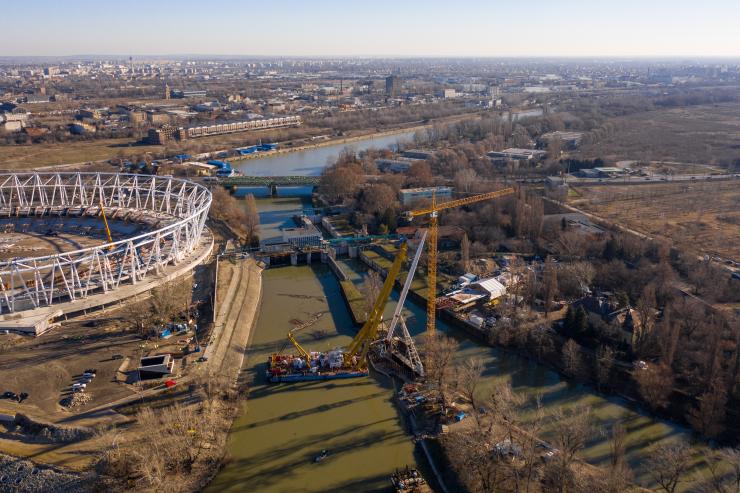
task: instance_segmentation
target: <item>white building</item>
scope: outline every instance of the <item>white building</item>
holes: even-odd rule
[[[291,245],[294,247],[301,248],[309,246],[320,246],[323,236],[316,226],[312,224],[310,220],[304,216],[301,220],[302,224],[295,228],[282,228],[282,238],[283,242]]]

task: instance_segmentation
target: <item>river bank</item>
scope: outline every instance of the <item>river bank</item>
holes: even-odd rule
[[[457,122],[472,118],[479,115],[479,112],[472,112],[437,119],[433,119],[423,123],[415,122],[405,125],[400,125],[390,129],[378,131],[374,129],[351,131],[351,136],[330,137],[307,144],[280,148],[272,151],[250,154],[226,160],[228,161],[241,163],[246,161],[271,157],[295,152],[308,151],[329,146],[351,144],[360,141],[371,139],[410,133],[430,128],[438,124],[448,124]],[[282,145],[291,145],[291,140],[286,143],[277,142]]]

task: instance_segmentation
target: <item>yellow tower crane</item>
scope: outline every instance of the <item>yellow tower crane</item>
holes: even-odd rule
[[[112,243],[113,241],[110,228],[109,227],[104,207],[102,200],[99,203],[100,210],[102,215],[106,232],[108,243]]]
[[[436,307],[436,288],[438,221],[438,213],[443,210],[462,206],[509,195],[515,192],[514,188],[507,188],[501,190],[490,192],[469,197],[445,202],[437,204],[435,194],[432,195],[432,202],[430,207],[422,209],[407,212],[406,217],[410,220],[415,217],[424,216],[429,216],[430,220],[429,230],[427,239],[428,251],[428,257],[427,280],[428,287],[427,308],[427,332],[432,333],[435,329]]]

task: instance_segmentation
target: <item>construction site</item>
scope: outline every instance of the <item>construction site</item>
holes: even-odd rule
[[[402,280],[400,275],[407,262],[409,241],[401,236],[393,246],[396,251],[392,264],[383,273],[384,281],[376,299],[367,301],[373,305],[368,311],[364,323],[347,348],[335,348],[327,352],[307,351],[295,338],[296,333],[313,325],[321,317],[316,317],[295,327],[287,333],[287,339],[298,354],[274,353],[268,359],[266,375],[271,382],[293,382],[340,379],[368,376],[368,365],[381,373],[403,379],[408,382],[425,376],[421,358],[402,315],[405,300],[413,283],[415,274],[426,242],[428,246],[426,276],[428,286],[436,286],[438,235],[438,215],[440,211],[506,196],[515,193],[513,188],[502,190],[446,202],[437,203],[433,195],[430,207],[407,212],[408,220],[418,217],[428,219],[428,226],[414,242],[415,250]],[[436,289],[427,289],[427,333],[434,334],[437,315],[437,302]],[[383,320],[387,303],[397,282],[402,283],[400,296],[390,321]],[[322,260],[333,264],[333,271],[341,278],[341,268],[336,265],[336,250],[329,246],[322,256]],[[351,295],[343,285],[345,300],[350,303]]]
[[[128,441],[153,433],[152,428],[136,417],[138,410],[156,403],[197,408],[207,396],[194,399],[182,391],[189,386],[207,381],[235,383],[260,298],[261,270],[251,258],[226,258],[221,263],[214,253],[214,235],[205,225],[211,199],[209,190],[192,182],[165,177],[89,173],[47,174],[7,175],[0,178],[0,206],[3,218],[0,318],[0,432],[0,473],[2,488],[11,480],[16,491],[52,491],[64,484],[63,491],[87,491],[82,484],[90,484],[89,471],[110,443],[93,430],[110,430],[125,426]],[[213,435],[213,454],[220,455],[231,419],[226,419],[220,432]],[[215,299],[224,300],[214,312]],[[30,467],[22,458],[32,458]],[[225,407],[220,414],[234,412]]]
[[[437,270],[450,251],[440,246],[440,214],[517,195],[513,187],[441,201],[435,197],[402,214],[408,225],[393,233],[336,238],[319,240],[249,251],[237,245],[233,228],[221,220],[206,222],[212,194],[199,183],[167,178],[96,174],[14,175],[5,181],[6,192],[1,195],[3,237],[0,304],[3,334],[0,367],[4,396],[0,403],[0,454],[7,454],[7,466],[0,462],[0,476],[29,458],[46,468],[49,486],[59,481],[82,483],[121,428],[128,452],[139,468],[165,463],[169,471],[179,471],[178,461],[191,460],[194,473],[182,475],[184,488],[226,491],[241,487],[282,491],[310,481],[314,487],[352,488],[357,480],[353,472],[362,464],[373,487],[417,492],[444,491],[457,481],[440,463],[445,436],[462,437],[492,416],[464,388],[465,364],[450,361],[483,358],[488,366],[516,365],[529,373],[521,357],[491,351],[491,334],[503,334],[523,297],[521,279],[547,276],[545,262],[534,254],[500,253],[481,259],[474,272],[457,277]],[[557,337],[545,324],[564,318],[566,302],[556,302],[548,313],[534,303],[516,321],[544,337]],[[522,442],[528,439],[542,464],[558,453],[547,440],[557,432],[545,427],[540,436],[509,430]],[[556,405],[592,396],[558,384],[551,401]],[[519,458],[510,438],[485,445],[501,456]],[[132,453],[153,438],[163,443],[158,452]],[[605,420],[624,408],[602,402]],[[235,458],[215,474],[213,466],[227,453]],[[120,466],[121,457],[104,456],[110,471]],[[549,388],[538,371],[528,385]],[[30,474],[19,478],[29,488],[38,482]],[[450,350],[452,335],[462,341],[459,352]],[[578,466],[593,475],[596,467],[585,462]],[[301,215],[295,223],[321,222]],[[195,458],[186,458],[193,447],[200,451]],[[598,459],[598,445],[588,452]],[[461,380],[451,389],[445,381]],[[635,450],[635,462],[646,452]],[[649,419],[635,412],[635,421]]]

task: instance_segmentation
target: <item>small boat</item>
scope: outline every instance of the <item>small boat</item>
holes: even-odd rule
[[[314,463],[317,463],[322,461],[327,458],[329,454],[327,450],[325,449],[323,450],[322,450],[320,454],[314,457]]]

